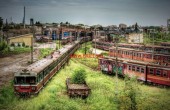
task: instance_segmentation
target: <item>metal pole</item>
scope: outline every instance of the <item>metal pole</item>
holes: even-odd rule
[[[116,91],[116,96],[118,91],[119,91],[117,90],[118,89],[118,59],[117,58],[118,57],[118,46],[117,46],[117,43],[118,41],[115,42],[116,43],[116,86],[115,86],[117,89],[114,90]],[[117,90],[117,91],[116,90]]]
[[[86,32],[86,28],[85,31],[85,55],[86,53],[86,35],[87,37]]]
[[[95,56],[96,54],[96,28],[95,30]]]
[[[31,38],[31,63],[33,63],[33,39],[35,36],[35,28],[33,22],[32,24],[32,28],[33,36]]]
[[[155,30],[154,31],[153,36],[152,40],[153,38],[152,47],[152,63],[154,60],[154,46],[153,48],[154,44],[154,40]]]

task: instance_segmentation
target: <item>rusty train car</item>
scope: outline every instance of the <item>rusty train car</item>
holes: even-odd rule
[[[170,42],[161,42],[161,46],[165,46],[170,47]]]
[[[118,49],[116,52],[116,48],[113,43],[104,42],[98,41],[94,42],[93,40],[93,47],[95,47],[104,50],[109,51],[109,55],[115,57],[116,55],[121,58],[128,58],[130,59],[144,61],[149,62],[153,62],[158,64],[167,66],[170,65],[170,47],[162,46],[153,46],[149,45],[145,46],[146,45],[133,44],[129,44],[119,43],[118,45]]]
[[[155,63],[160,65],[169,66],[170,68],[170,54],[162,54],[150,52],[147,52],[139,50],[127,48],[125,48],[119,47],[116,51],[116,47],[112,47],[111,49],[110,47],[109,54],[111,57],[115,57],[117,56],[121,58],[125,58],[135,60],[149,62]]]
[[[17,71],[14,75],[14,85],[13,85],[15,93],[21,96],[24,95],[24,96],[28,96],[32,94],[37,94],[56,73],[58,71],[59,71],[62,66],[69,61],[71,55],[79,48],[80,44],[89,40],[91,39],[86,38],[83,39],[83,38],[79,40],[81,41],[77,41],[71,44],[66,45],[61,49],[53,53],[49,56],[30,65],[24,69],[22,70]]]
[[[146,52],[151,52],[153,51],[158,54],[170,54],[170,48],[169,43],[161,43],[161,44],[160,46],[156,45],[149,45],[135,44],[119,43],[118,42],[118,47],[127,48],[140,50]],[[92,46],[100,49],[108,51],[109,49],[110,48],[116,45],[114,43],[101,41],[98,39],[95,41],[94,39],[92,42],[93,45]]]
[[[100,70],[109,74],[115,74],[117,72],[118,74],[123,76],[127,74],[130,77],[137,76],[138,80],[139,80],[155,84],[161,85],[170,86],[170,68],[166,66],[155,64],[150,63],[141,61],[131,60],[132,59],[118,58],[117,59],[114,57],[105,57],[103,58],[99,58],[99,66]]]

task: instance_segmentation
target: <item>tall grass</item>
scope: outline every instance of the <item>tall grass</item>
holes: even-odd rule
[[[3,88],[0,93],[0,109],[11,110],[117,110],[119,109],[124,110],[124,106],[128,106],[131,102],[127,96],[126,93],[127,95],[128,89],[125,93],[125,81],[122,79],[118,79],[118,83],[117,85],[115,84],[116,80],[117,79],[113,76],[109,76],[105,74],[103,74],[99,71],[94,71],[90,68],[74,60],[69,61],[69,66],[66,66],[59,71],[47,84],[44,88],[37,96],[33,96],[30,98],[25,99],[19,98],[14,95],[13,90],[12,84],[9,86]],[[142,85],[137,82],[136,85],[138,88],[139,93],[136,96],[137,109],[142,110],[169,110],[170,106],[170,97],[169,99],[170,94],[169,89],[155,87],[145,86],[147,85]],[[66,78],[71,77],[74,72],[74,68],[80,68],[80,67],[85,69],[86,71],[86,82],[91,89],[91,93],[88,98],[84,100],[79,98],[70,98],[67,96],[66,85]],[[117,90],[118,95],[116,96],[115,94],[115,90]]]

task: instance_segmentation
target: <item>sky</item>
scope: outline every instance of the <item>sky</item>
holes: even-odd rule
[[[137,23],[142,26],[159,26],[163,25],[165,26],[167,25],[167,21],[170,17],[170,0],[0,0],[0,15],[4,20],[8,18],[8,22],[10,22],[12,16],[12,21],[14,22],[21,23],[23,19],[23,11],[24,5],[26,8],[26,23],[29,23],[30,18],[34,18],[34,21],[39,21],[43,23],[50,23],[57,22],[55,23],[65,22],[67,21],[73,24],[84,23],[82,24],[93,25],[100,24],[104,26],[111,25],[118,25],[121,23],[127,24],[128,26]]]

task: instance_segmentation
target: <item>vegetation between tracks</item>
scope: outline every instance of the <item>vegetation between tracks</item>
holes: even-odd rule
[[[118,79],[118,83],[116,86],[116,78],[112,76],[105,75],[98,71],[94,71],[90,69],[90,68],[72,60],[71,59],[69,66],[65,66],[65,68],[61,69],[44,88],[37,96],[33,96],[27,99],[17,98],[14,94],[12,85],[3,88],[0,93],[1,94],[0,101],[0,109],[19,110],[17,109],[24,110],[40,110],[44,109],[47,110],[51,109],[60,110],[88,110],[86,109],[93,110],[100,109],[113,110],[120,109],[122,110],[127,109],[131,109],[133,106],[137,109],[143,110],[147,109],[152,110],[168,110],[170,107],[170,97],[169,99],[170,94],[169,89],[153,87],[148,86],[140,84],[134,80],[126,80]],[[77,98],[68,98],[66,91],[66,86],[65,84],[66,78],[71,77],[73,72],[74,72],[73,68],[81,68],[79,67],[86,69],[86,81],[92,91],[89,97],[85,100]]]

